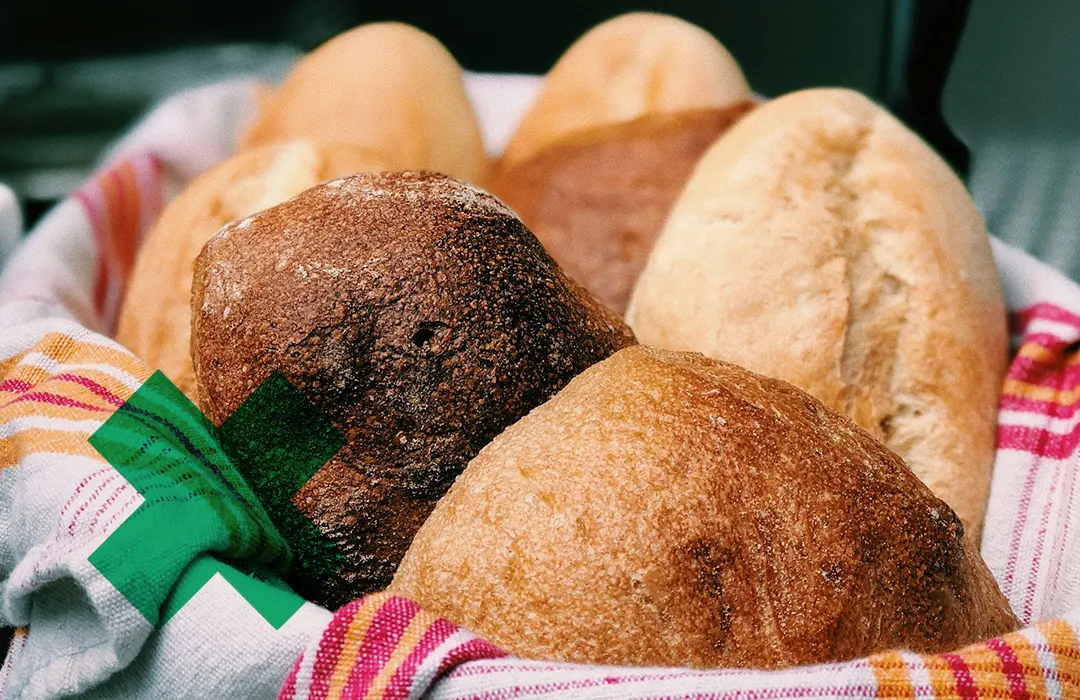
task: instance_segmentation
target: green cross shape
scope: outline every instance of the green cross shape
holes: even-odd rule
[[[345,442],[344,436],[279,373],[273,373],[223,425],[218,429],[160,372],[155,372],[89,439],[91,445],[146,499],[91,555],[88,560],[150,622],[160,628],[217,573],[232,585],[277,630],[303,605],[303,600],[286,587],[276,575],[296,562],[306,573],[323,574],[336,570],[342,558],[328,538],[291,503],[291,497]],[[278,528],[296,528],[306,535],[295,562]],[[203,553],[234,562],[254,576],[245,573]],[[236,446],[236,456],[225,451],[224,444]],[[264,496],[266,511],[254,492]]]

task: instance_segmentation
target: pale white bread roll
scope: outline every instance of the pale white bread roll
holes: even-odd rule
[[[648,114],[725,106],[751,99],[752,93],[735,59],[712,35],[695,25],[668,15],[638,12],[623,15],[600,24],[579,38],[563,55],[546,76],[541,92],[526,114],[502,156],[504,165],[519,162],[576,131],[600,125],[629,121]]]
[[[484,182],[489,166],[476,117],[466,93],[460,65],[439,41],[415,27],[398,23],[366,24],[336,36],[297,62],[281,87],[265,97],[258,114],[241,138],[242,148],[302,138],[317,143],[351,143],[376,150],[388,159],[392,170],[419,169],[445,173],[470,182]]]
[[[696,351],[790,381],[850,417],[898,453],[931,490],[953,508],[977,543],[985,511],[995,447],[997,402],[1007,363],[1007,330],[1001,290],[983,223],[966,189],[940,157],[895,118],[864,97],[848,90],[820,89],[788,94],[757,109],[721,138],[701,160],[671,214],[635,288],[627,317],[641,343],[665,348]]]

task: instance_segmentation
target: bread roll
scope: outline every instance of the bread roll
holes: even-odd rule
[[[761,106],[721,138],[698,164],[639,278],[627,316],[641,342],[675,350],[693,350],[792,382],[848,416],[900,455],[924,482],[956,511],[975,542],[979,541],[994,458],[997,402],[1007,363],[1007,339],[1002,294],[984,226],[963,184],[928,146],[885,111],[854,91],[823,89],[794,93]]]
[[[195,384],[190,352],[191,288],[193,263],[207,240],[227,222],[239,219],[283,201],[322,181],[362,171],[383,169],[387,162],[377,153],[351,144],[312,144],[296,141],[262,147],[234,156],[190,183],[166,208],[140,248],[119,317],[116,339],[145,361],[149,367],[163,371],[188,397],[195,398]]]
[[[639,12],[622,15],[600,24],[579,38],[563,55],[547,75],[539,95],[524,117],[502,156],[504,164],[515,164],[576,131],[601,125],[632,120],[647,114],[726,106],[751,99],[751,91],[738,65],[725,48],[711,35],[697,26],[668,15]]]
[[[397,23],[366,24],[334,37],[298,62],[279,90],[266,98],[258,114],[241,139],[244,148],[293,139],[355,143],[379,151],[388,158],[391,170],[424,169],[446,173],[471,182],[484,182],[489,165],[476,118],[465,91],[461,69],[449,52],[434,38],[414,27]]]
[[[577,377],[555,397],[506,430],[477,455],[417,534],[390,588],[520,657],[604,664],[772,668],[853,658],[892,648],[936,653],[1016,629],[1017,622],[976,550],[964,544],[960,522],[896,457],[854,424],[788,384],[694,354],[663,352],[639,346],[621,351]]]
[[[753,106],[749,101],[726,107],[647,115],[628,122],[579,131],[527,159],[502,169],[492,181],[491,191],[515,210],[564,271],[617,313],[624,314],[634,284],[672,206],[701,155],[725,131]]]
[[[563,274],[512,212],[490,195],[442,175],[408,172],[359,175],[316,187],[243,223],[226,227],[208,243],[197,262],[192,313],[192,349],[202,408],[218,425],[277,369],[319,410],[347,436],[348,444],[295,495],[292,502],[334,542],[347,564],[327,580],[293,580],[301,594],[330,608],[386,587],[418,527],[475,453],[506,427],[551,396],[584,369],[634,341],[621,321]],[[298,532],[283,533],[301,559],[311,550]]]

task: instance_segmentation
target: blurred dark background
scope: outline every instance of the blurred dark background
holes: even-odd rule
[[[439,38],[468,70],[542,74],[578,36],[599,22],[623,12],[643,9],[672,13],[702,26],[718,37],[739,60],[755,89],[768,96],[815,84],[853,87],[885,102],[932,140],[961,171],[966,166],[966,155],[939,122],[940,85],[969,0],[682,0],[675,2],[571,2],[515,3],[503,1],[366,3],[347,0],[269,0],[256,4],[206,0],[137,2],[88,2],[76,0],[0,0],[0,180],[14,187],[31,222],[85,177],[103,148],[155,101],[175,90],[237,74],[255,72],[270,80],[280,77],[298,51],[309,50],[339,32],[368,21],[397,20],[414,24]],[[934,35],[920,41],[919,32]],[[913,54],[911,45],[924,47]]]
[[[437,36],[467,68],[482,71],[543,73],[570,43],[596,23],[625,11],[651,9],[676,14],[713,32],[742,62],[753,83],[764,92],[778,92],[825,81],[877,93],[881,90],[881,70],[889,13],[895,3],[885,0],[730,0],[659,2],[570,2],[557,0],[529,3],[486,0],[448,3],[386,2],[375,3],[344,0],[267,0],[257,5],[206,0],[102,3],[71,0],[37,0],[31,3],[6,0],[0,12],[0,60],[55,61],[157,51],[170,48],[238,42],[285,42],[306,51],[339,32],[363,22],[392,19],[411,23]]]
[[[1080,278],[1080,82],[1074,78],[1080,59],[1080,2],[1067,0],[691,0],[623,2],[616,0],[547,0],[541,4],[488,0],[376,3],[353,0],[267,0],[257,3],[216,0],[96,2],[83,0],[0,0],[0,181],[16,191],[28,225],[88,176],[104,149],[153,104],[182,89],[242,75],[278,81],[300,53],[353,26],[369,21],[396,20],[414,24],[439,38],[468,70],[542,74],[577,37],[599,22],[626,11],[651,10],[676,14],[711,31],[733,52],[757,92],[770,97],[803,87],[828,85],[852,87],[878,99],[931,143],[966,180],[992,231]],[[944,113],[967,147],[947,128]]]

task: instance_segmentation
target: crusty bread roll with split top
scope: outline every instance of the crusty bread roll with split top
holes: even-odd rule
[[[668,349],[692,350],[790,381],[851,418],[903,458],[909,467],[959,515],[974,542],[978,543],[988,497],[995,447],[998,398],[1007,365],[1007,334],[1003,298],[985,227],[963,184],[935,152],[886,111],[854,91],[819,88],[791,94],[762,105],[736,125],[705,154],[675,206],[635,288],[627,318],[641,342]]]

